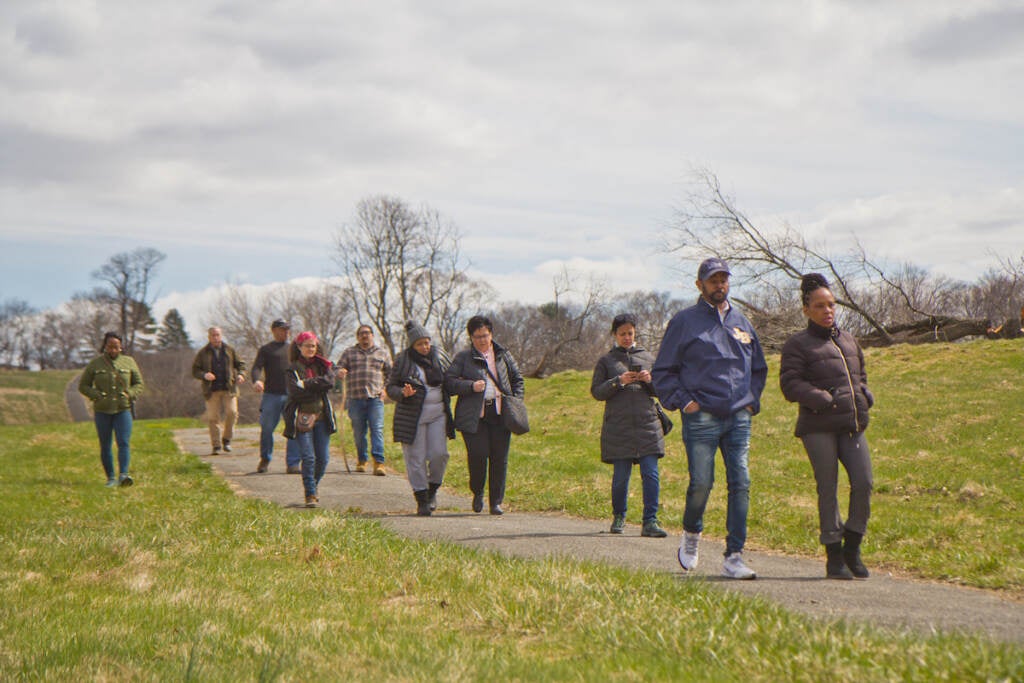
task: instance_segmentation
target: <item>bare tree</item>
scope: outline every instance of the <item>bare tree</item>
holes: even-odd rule
[[[438,326],[445,311],[445,303],[464,281],[464,268],[459,246],[460,236],[458,229],[434,210],[426,206],[415,211],[398,197],[380,195],[364,198],[358,203],[353,221],[339,229],[335,237],[336,259],[347,282],[357,317],[375,327],[393,355],[396,349],[396,330],[402,330],[405,320],[414,319],[428,329]]]
[[[137,417],[142,418],[198,417],[205,411],[205,406],[198,382],[191,376],[191,367],[195,351],[185,348],[169,348],[155,353],[142,355],[136,358],[146,385],[146,390],[137,404]]]
[[[637,318],[637,339],[650,352],[656,354],[668,323],[675,314],[692,303],[699,296],[694,289],[693,300],[688,301],[672,298],[669,292],[645,291],[637,291],[616,295],[607,307],[608,331],[612,317],[620,313],[633,313]]]
[[[40,369],[53,368],[69,369],[81,364],[92,357],[93,353],[83,353],[86,342],[82,328],[72,316],[60,310],[49,310],[37,318],[36,346],[37,362]]]
[[[537,307],[518,303],[506,304],[494,316],[495,338],[511,351],[525,375],[539,378],[564,369],[573,368],[579,369],[591,366],[604,344],[602,332],[603,324],[599,317],[603,310],[601,306],[605,290],[604,283],[592,278],[582,285],[577,282],[579,278],[565,269],[553,280],[554,300]]]
[[[61,315],[68,319],[72,331],[71,336],[64,339],[64,343],[72,347],[83,361],[91,359],[100,348],[105,332],[116,329],[118,323],[115,312],[106,304],[89,294],[77,294],[61,308]]]
[[[17,299],[9,299],[0,304],[0,365],[28,367],[28,359],[31,358],[32,346],[30,332],[35,311],[26,301]]]
[[[452,290],[448,297],[438,303],[435,328],[438,335],[438,345],[450,354],[455,352],[464,333],[466,324],[472,315],[491,306],[497,298],[497,294],[493,287],[483,282],[473,280],[460,273]]]
[[[762,230],[737,208],[733,199],[724,193],[717,177],[708,170],[697,171],[695,185],[676,214],[675,233],[667,246],[673,251],[696,260],[712,254],[727,260],[733,268],[755,284],[779,297],[787,290],[795,290],[795,283],[807,272],[823,272],[831,282],[837,303],[848,314],[845,319],[859,330],[864,345],[885,345],[904,341],[914,343],[936,340],[948,340],[984,333],[986,321],[979,319],[963,319],[950,314],[948,308],[956,299],[957,283],[929,277],[922,271],[906,265],[887,270],[869,258],[859,244],[847,254],[836,254],[809,244],[800,233],[787,225],[773,232]]]
[[[346,287],[336,280],[323,280],[311,289],[289,288],[285,291],[280,292],[280,298],[285,302],[281,310],[287,311],[294,329],[308,329],[313,331],[319,336],[325,355],[332,360],[340,354],[345,342],[353,336],[357,326],[352,305],[352,296]]]
[[[987,271],[976,284],[969,289],[966,296],[976,310],[981,310],[990,323],[986,332],[989,337],[1015,338],[1024,334],[1024,252],[1016,257],[1006,257],[993,254],[999,265],[998,269]]]
[[[263,342],[272,321],[278,317],[286,317],[281,308],[272,298],[256,294],[247,286],[237,283],[229,283],[221,289],[202,318],[204,327],[220,327],[229,343],[241,353],[248,355],[255,352]],[[200,344],[207,343],[201,339]]]
[[[119,329],[125,344],[126,352],[131,353],[135,346],[136,333],[152,322],[148,310],[152,303],[149,292],[152,280],[160,264],[166,259],[166,255],[156,249],[148,248],[139,248],[133,251],[117,254],[111,257],[108,262],[92,273],[92,277],[107,285],[99,290],[112,303],[117,307],[119,315]]]
[[[297,282],[280,284],[261,292],[255,288],[239,284],[230,284],[223,288],[204,318],[204,325],[221,327],[230,343],[243,355],[250,356],[269,339],[270,324],[276,319],[282,318],[290,321],[294,331],[309,329],[317,334],[324,346],[324,351],[332,357],[340,340],[350,337],[356,327],[351,301],[352,297],[345,286],[336,280],[326,279],[301,283]]]

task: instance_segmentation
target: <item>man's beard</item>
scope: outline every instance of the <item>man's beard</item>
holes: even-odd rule
[[[722,290],[705,291],[705,298],[712,303],[716,305],[719,305],[727,300],[728,295],[726,291]]]

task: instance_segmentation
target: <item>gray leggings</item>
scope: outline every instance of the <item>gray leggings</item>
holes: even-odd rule
[[[413,444],[402,444],[403,454],[408,480],[413,491],[426,490],[430,483],[442,484],[449,458],[447,447],[446,416],[442,411],[435,416],[427,417],[428,422],[421,418],[416,434]]]
[[[841,541],[844,529],[861,534],[865,534],[870,513],[870,498],[873,486],[872,472],[869,449],[863,432],[853,434],[817,432],[801,437],[813,469],[817,485],[820,537],[820,543],[827,545]],[[839,462],[844,466],[850,482],[849,509],[845,526],[841,519],[837,497],[837,483]]]

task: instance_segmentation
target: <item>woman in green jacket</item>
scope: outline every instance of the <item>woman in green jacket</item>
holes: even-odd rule
[[[144,389],[142,376],[134,359],[122,354],[122,340],[119,334],[108,331],[104,337],[103,347],[101,355],[89,363],[83,372],[79,384],[79,392],[92,401],[96,429],[100,444],[100,458],[107,477],[107,486],[131,486],[134,482],[129,473],[130,455],[130,438],[133,424],[132,405]],[[113,466],[112,438],[115,434],[117,440],[119,477],[115,478]]]

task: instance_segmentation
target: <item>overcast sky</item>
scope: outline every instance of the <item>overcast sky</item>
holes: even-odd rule
[[[227,281],[266,284],[334,273],[332,238],[362,197],[385,193],[438,209],[461,229],[473,276],[488,279],[510,300],[543,301],[559,268],[604,274],[615,289],[653,289],[692,293],[691,267],[680,274],[659,239],[697,166],[712,169],[740,208],[766,230],[784,223],[836,247],[856,236],[875,257],[916,263],[936,273],[971,280],[1003,256],[1024,253],[1024,5],[1019,2],[945,0],[762,2],[611,1],[417,2],[413,0],[256,2],[187,0],[103,1],[2,0],[0,15],[0,299],[20,298],[39,308],[51,307],[94,285],[89,275],[113,254],[145,245],[168,254],[157,281],[159,316],[172,304],[194,314],[203,292]]]

